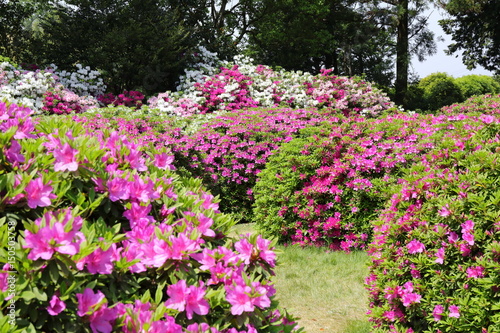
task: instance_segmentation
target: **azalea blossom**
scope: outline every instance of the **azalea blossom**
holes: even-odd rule
[[[205,299],[205,289],[202,281],[200,288],[192,285],[188,287],[185,280],[181,280],[175,284],[168,286],[167,294],[170,298],[165,302],[165,306],[180,311],[186,311],[186,315],[188,319],[193,319],[193,313],[204,315],[208,314],[210,308],[208,303]]]
[[[65,309],[66,309],[66,305],[55,293],[51,299],[49,303],[49,307],[47,307],[47,311],[50,315],[55,316],[57,315]]]
[[[53,187],[49,185],[51,183],[45,185],[43,182],[43,177],[38,178],[34,179],[29,182],[25,189],[27,202],[30,208],[42,207],[51,206],[51,200],[56,198],[56,195],[52,193]]]
[[[54,171],[76,171],[79,165],[76,159],[76,155],[78,154],[78,150],[74,149],[66,142],[61,149],[56,149],[52,152],[57,162],[54,165]]]

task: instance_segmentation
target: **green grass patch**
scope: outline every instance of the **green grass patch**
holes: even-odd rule
[[[277,246],[278,264],[274,280],[278,299],[282,307],[286,308],[290,313],[300,318],[299,323],[309,333],[323,332],[338,333],[361,333],[370,331],[370,326],[366,314],[368,307],[368,294],[364,287],[364,280],[368,273],[368,255],[360,251],[350,253],[338,252],[328,252],[322,248],[304,248],[297,246]],[[234,234],[254,232],[252,224],[239,224],[234,227]]]

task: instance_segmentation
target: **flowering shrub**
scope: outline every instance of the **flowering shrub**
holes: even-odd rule
[[[282,108],[278,109],[253,109],[221,114],[211,119],[189,121],[194,117],[182,118],[183,122],[145,114],[144,117],[136,114],[128,118],[118,117],[113,113],[105,117],[99,116],[74,117],[76,121],[84,122],[91,130],[111,128],[136,136],[140,143],[159,149],[167,147],[175,154],[174,166],[183,174],[201,178],[205,186],[215,195],[219,195],[221,200],[221,211],[233,213],[240,218],[247,220],[251,218],[253,201],[252,190],[258,173],[263,169],[268,158],[284,142],[290,141],[298,132],[300,128],[317,125],[323,122],[329,123],[334,111],[310,109],[296,109]]]
[[[276,106],[300,108],[315,107],[334,107],[347,114],[360,114],[375,117],[384,111],[395,106],[385,94],[368,83],[356,78],[338,77],[331,74],[331,70],[325,70],[315,77],[308,73],[297,72],[275,71],[268,67],[261,65],[255,66],[250,64],[249,59],[242,57],[235,57],[236,64],[226,64],[212,76],[198,75],[196,80],[187,81],[181,86],[185,89],[181,92],[168,92],[160,94],[148,100],[148,105],[152,108],[156,108],[165,113],[181,116],[188,116],[195,113],[207,113],[219,110],[226,110],[231,111],[249,107],[260,106],[272,107]]]
[[[500,283],[498,274],[500,249],[498,204],[499,196],[497,183],[500,175],[498,164],[500,120],[492,116],[476,114],[468,119],[464,115],[451,117],[450,130],[434,148],[422,157],[418,163],[405,170],[401,181],[391,189],[392,197],[374,224],[374,239],[369,250],[372,261],[371,272],[366,281],[370,296],[370,316],[374,326],[373,332],[500,332],[500,314],[498,310]]]
[[[360,117],[339,118],[335,124],[324,127],[302,130],[298,138],[282,145],[274,155],[270,157],[264,169],[259,175],[253,191],[255,201],[253,218],[259,230],[267,237],[277,237],[281,243],[297,243],[303,245],[327,246],[332,249],[348,251],[353,248],[364,248],[372,239],[372,223],[390,196],[386,189],[398,181],[402,169],[419,161],[426,152],[435,147],[445,134],[454,130],[454,121],[483,121],[467,116],[431,116],[397,114],[375,119],[368,119]]]
[[[64,71],[60,72],[54,71],[58,68],[54,65],[47,69],[41,71],[36,65],[29,65],[33,70],[22,70],[4,61],[0,66],[0,99],[23,105],[32,109],[37,112],[45,112],[51,114],[63,114],[71,112],[83,112],[90,108],[97,106],[97,100],[90,94],[103,93],[105,88],[101,79],[97,77],[99,73],[78,65],[78,72],[72,73]]]
[[[62,88],[62,86],[56,88],[55,92],[48,91],[44,94],[44,98],[42,110],[48,114],[59,114],[79,113],[83,112],[92,107],[97,107],[97,103],[96,99],[91,96],[85,96],[81,97],[70,91]]]
[[[127,107],[131,107],[140,108],[143,104],[144,96],[145,95],[138,91],[122,91],[124,92],[116,96],[114,94],[110,93],[98,96],[97,98],[100,103],[106,106],[108,105],[112,105],[116,106],[123,105]]]
[[[487,95],[476,96],[469,98],[465,102],[461,103],[457,103],[441,108],[440,112],[446,114],[457,114],[480,113],[486,115],[496,115],[500,114],[500,95]]]
[[[106,87],[99,71],[93,70],[88,66],[84,67],[80,64],[75,65],[77,71],[65,71],[67,70],[58,71],[56,65],[52,64],[50,66],[57,78],[58,82],[64,86],[67,89],[81,96],[91,95],[94,96],[98,96],[104,94]]]
[[[12,332],[27,330],[69,332],[81,331],[90,332],[206,332],[217,333],[268,332],[290,332],[296,326],[288,315],[279,312],[270,279],[276,259],[271,242],[259,236],[227,237],[227,231],[234,222],[230,217],[219,212],[218,204],[212,195],[204,190],[199,180],[178,177],[173,171],[173,156],[166,148],[149,152],[131,139],[114,131],[87,131],[79,124],[66,117],[51,117],[36,123],[30,116],[33,112],[27,108],[1,103],[0,108],[0,236],[2,240],[0,282],[1,327]]]
[[[31,71],[21,70],[6,62],[0,63],[0,100],[6,100],[12,103],[22,104],[27,107],[32,108],[38,111],[42,109],[43,105],[44,94],[55,86],[56,81],[51,72],[41,70]]]

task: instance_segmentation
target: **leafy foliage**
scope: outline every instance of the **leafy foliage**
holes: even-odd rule
[[[288,315],[279,313],[271,281],[276,258],[271,242],[259,236],[226,237],[228,230],[235,222],[228,216],[220,213],[217,200],[203,188],[200,180],[180,177],[173,172],[173,157],[167,149],[149,151],[130,136],[121,135],[114,131],[88,131],[70,118],[53,116],[36,122],[27,108],[1,103],[0,108],[0,236],[2,240],[0,281],[1,307],[0,325],[3,331],[20,332],[24,330],[77,332],[146,331],[196,332],[205,331],[226,333],[253,332],[290,332],[296,326]]]
[[[496,116],[471,113],[469,117],[458,114],[449,117],[453,129],[430,151],[416,164],[405,170],[402,181],[391,189],[392,196],[386,207],[374,224],[374,240],[369,249],[372,260],[371,273],[367,280],[367,287],[370,292],[371,316],[375,328],[372,332],[463,332],[467,331],[496,332],[500,331],[498,305],[498,256],[499,252],[498,225],[498,181],[499,171],[497,162],[499,121]]]

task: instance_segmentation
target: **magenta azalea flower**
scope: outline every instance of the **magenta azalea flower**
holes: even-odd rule
[[[78,310],[77,312],[78,316],[82,317],[86,315],[90,315],[102,307],[102,305],[106,303],[106,300],[104,295],[101,291],[97,291],[95,294],[92,289],[86,288],[83,293],[77,293],[76,295],[78,302]]]
[[[57,315],[65,309],[66,309],[66,305],[57,295],[53,295],[49,303],[49,307],[47,307],[47,311],[50,315],[55,316]]]
[[[470,267],[466,270],[468,278],[479,278],[484,276],[484,267],[480,266],[473,266],[475,267]]]
[[[44,186],[42,177],[31,180],[28,184],[25,189],[27,202],[29,207],[33,209],[37,207],[45,207],[51,205],[51,199],[55,199],[57,197],[52,192],[53,188],[48,184]]]
[[[66,232],[62,223],[55,222],[53,226],[46,226],[39,229],[37,233],[32,233],[28,230],[25,231],[25,238],[26,244],[23,248],[31,248],[28,258],[32,260],[36,260],[40,258],[47,260],[51,259],[54,253],[57,252],[70,255],[74,255],[79,252],[80,243],[84,240],[84,233],[72,231]]]
[[[433,312],[434,320],[437,321],[441,320],[442,316],[442,314],[444,311],[444,307],[441,305],[436,305],[434,308]]]
[[[103,306],[89,317],[90,325],[90,329],[91,327],[93,333],[111,333],[113,329],[112,323],[117,317],[115,309],[110,309],[105,306]]]
[[[460,317],[459,306],[454,305],[450,305],[449,308],[449,317],[458,318]]]
[[[65,143],[62,148],[63,149],[57,150],[57,149],[52,152],[56,160],[54,167],[54,171],[76,171],[78,168],[78,163],[76,160],[76,156],[79,152],[77,150],[72,148],[68,143]]]
[[[187,287],[185,280],[182,280],[177,283],[168,287],[167,293],[170,298],[165,303],[165,307],[175,309],[181,312],[185,310],[188,319],[192,319],[194,313],[201,315],[206,315],[209,311],[209,303],[204,299],[205,293],[205,289],[202,282],[202,286],[198,287],[192,285]]]
[[[425,248],[424,244],[417,240],[412,240],[411,242],[407,244],[408,252],[409,254],[422,253],[425,249]]]

